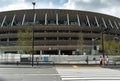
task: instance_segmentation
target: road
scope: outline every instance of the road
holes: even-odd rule
[[[50,67],[46,66],[48,67],[40,66],[42,67],[37,67],[33,68],[31,67],[27,67],[23,68],[25,67],[15,68],[17,67],[11,68],[13,67],[7,68],[0,68],[0,81],[61,81],[61,80],[60,76],[56,70],[56,68],[54,67]]]
[[[120,81],[120,70],[118,69],[113,69],[97,67],[87,67],[77,66],[73,65],[75,66],[49,66],[51,67],[47,66],[31,67],[10,67],[8,68],[4,67],[0,67],[0,81]]]
[[[99,67],[81,67],[73,66],[73,68],[57,68],[57,70],[61,77],[62,81],[120,81],[120,70],[116,69],[103,68]]]

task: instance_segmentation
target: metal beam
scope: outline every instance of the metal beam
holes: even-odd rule
[[[113,28],[113,26],[110,19],[108,20],[111,27]]]
[[[78,26],[81,26],[80,21],[78,13],[77,16]]]
[[[14,15],[11,23],[11,25],[12,27],[16,16],[17,15]]]
[[[47,12],[45,15],[45,25],[47,25]]]
[[[119,24],[118,28],[120,29],[120,22],[118,22],[118,26]]]
[[[25,21],[26,14],[24,14],[22,22],[22,27],[24,25],[24,21]]]
[[[106,22],[105,21],[103,17],[102,20],[104,24],[105,28],[107,28]]]
[[[67,21],[68,25],[70,25],[69,20],[69,14],[67,14]]]
[[[90,23],[88,16],[86,16],[87,21],[89,28],[91,26]]]
[[[114,23],[117,29],[119,29],[118,25],[117,24],[115,20]]]
[[[97,25],[98,28],[99,26],[99,24],[97,19],[96,16],[94,17]]]
[[[6,19],[6,16],[4,16],[1,26],[2,28]]]
[[[36,22],[36,12],[34,15],[34,25]]]

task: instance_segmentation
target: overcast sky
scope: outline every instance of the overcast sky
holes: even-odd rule
[[[82,10],[96,12],[107,14],[115,16],[120,18],[120,0],[34,0],[35,2],[36,2],[36,8],[38,9],[42,9],[40,8],[45,9],[43,8],[47,9],[45,8],[49,9],[48,8],[52,9],[56,8],[54,9],[69,9]],[[0,0],[0,9],[1,13],[3,11],[23,9],[32,9],[32,2],[33,0],[6,0]]]

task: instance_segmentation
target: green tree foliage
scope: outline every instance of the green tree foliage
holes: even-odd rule
[[[111,35],[106,35],[105,33],[103,37],[104,39],[104,50],[106,55],[120,55],[120,41],[119,40],[115,40],[115,37]],[[100,45],[102,48],[102,38],[100,41]]]
[[[18,39],[17,43],[18,49],[19,50],[23,50],[25,54],[26,53],[28,53],[26,54],[31,53],[32,47],[32,32],[31,28],[25,28],[27,29],[18,31],[18,35],[17,33]]]
[[[84,50],[83,46],[84,40],[83,39],[83,35],[80,31],[79,36],[78,45],[80,52],[80,54],[83,54]]]

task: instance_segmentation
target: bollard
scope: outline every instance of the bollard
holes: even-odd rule
[[[17,65],[18,67],[19,63],[17,60]]]
[[[37,56],[36,61],[38,67],[39,64],[39,58]]]
[[[86,60],[87,66],[88,64],[88,60],[89,62],[88,57],[87,55]]]
[[[100,60],[100,65],[102,65],[102,60]]]
[[[39,63],[37,60],[37,65],[38,67]]]

